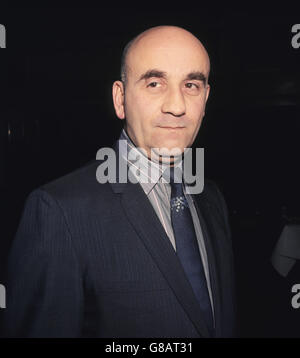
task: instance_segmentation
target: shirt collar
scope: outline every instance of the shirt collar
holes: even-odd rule
[[[120,146],[120,154],[122,158],[126,161],[129,168],[131,168],[133,173],[135,177],[141,185],[147,196],[150,192],[158,182],[166,184],[170,184],[168,178],[165,174],[166,170],[169,166],[166,164],[159,164],[152,161],[140,150],[137,148],[128,135],[124,128],[123,129],[120,135],[119,140],[126,140],[127,144],[127,152],[126,147]],[[139,155],[139,166],[137,167],[133,161],[128,158],[128,151],[133,151],[135,156]],[[135,175],[139,167],[139,176]],[[180,166],[180,161],[177,165],[175,166]]]

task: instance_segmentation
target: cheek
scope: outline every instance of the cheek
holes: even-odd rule
[[[155,116],[155,111],[153,108],[153,103],[144,97],[131,95],[126,98],[125,103],[125,114],[129,130],[135,138],[136,142],[139,146],[154,146],[154,143],[156,143],[156,139],[153,133],[153,127],[152,123]]]
[[[194,141],[197,135],[202,123],[205,111],[205,101],[201,101],[201,103],[197,103],[190,106],[190,110],[189,117],[191,121],[189,126],[188,129],[188,133],[186,138],[187,142]],[[188,143],[191,144],[193,143]]]
[[[204,96],[201,96],[198,100],[190,103],[190,107],[189,108],[191,113],[191,117],[195,119],[196,120],[203,117],[205,109],[205,100]]]
[[[202,103],[195,103],[189,107],[189,112],[188,117],[190,120],[190,124],[189,129],[192,131],[200,127],[204,115],[204,111],[205,107],[202,101],[200,102]]]
[[[136,118],[137,121],[141,122],[141,124],[148,123],[153,116],[154,108],[155,107],[152,101],[150,101],[145,97],[147,96],[135,95],[134,94],[130,96],[129,95],[125,102],[125,107],[127,114],[135,118]]]

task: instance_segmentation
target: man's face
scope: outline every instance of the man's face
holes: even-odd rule
[[[198,133],[205,111],[205,106],[209,91],[209,87],[206,83],[209,71],[209,61],[205,51],[197,40],[186,34],[169,34],[164,32],[160,34],[148,35],[140,40],[128,54],[127,63],[127,82],[122,103],[121,96],[124,89],[121,82],[114,83],[114,100],[117,116],[122,119],[126,117],[126,131],[137,147],[145,148],[149,157],[152,148],[166,148],[170,151],[174,148],[179,148],[176,154],[182,153],[184,149],[192,145]]]

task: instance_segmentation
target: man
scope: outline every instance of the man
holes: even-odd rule
[[[234,293],[232,252],[226,207],[222,196],[213,183],[205,182],[204,191],[197,195],[188,194],[184,183],[174,183],[182,174],[177,159],[188,148],[192,146],[201,125],[209,92],[208,78],[210,67],[208,54],[199,40],[186,30],[172,26],[159,26],[143,32],[125,47],[122,64],[122,80],[113,83],[113,97],[116,114],[125,124],[119,140],[125,140],[126,147],[141,154],[139,173],[147,177],[147,172],[142,169],[151,167],[151,180],[137,183],[119,181],[119,167],[116,182],[99,183],[99,161],[95,161],[80,169],[32,192],[28,199],[10,256],[5,328],[7,336],[34,337],[229,337],[234,336]],[[132,169],[135,163],[126,156],[127,151],[118,142],[115,148],[117,161]],[[165,168],[169,168],[171,182],[166,181]],[[175,148],[174,156],[166,155]]]

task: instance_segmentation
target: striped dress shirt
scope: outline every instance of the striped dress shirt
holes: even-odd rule
[[[176,243],[172,227],[171,218],[170,197],[171,199],[171,186],[167,178],[164,177],[164,172],[168,165],[165,165],[156,163],[148,159],[148,157],[140,150],[136,147],[124,129],[123,129],[118,140],[126,141],[127,147],[123,145],[119,146],[120,150],[120,157],[126,161],[128,167],[135,179],[141,186],[146,195],[150,201],[154,210],[160,221],[175,251],[176,251]],[[212,307],[212,311],[214,311],[213,306],[212,294],[206,249],[200,224],[196,209],[191,195],[186,192],[184,187],[184,193],[190,208],[202,261],[207,282],[208,289]],[[134,160],[128,159],[131,157],[138,157],[139,166],[137,166]],[[128,156],[129,151],[132,151],[133,155]]]

